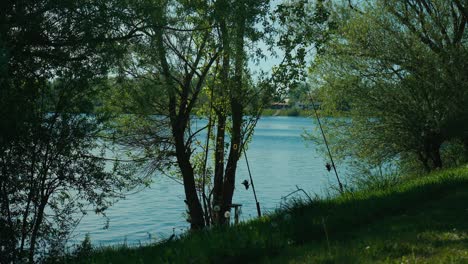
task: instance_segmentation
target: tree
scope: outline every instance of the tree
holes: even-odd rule
[[[118,1],[97,2],[81,1],[69,1],[61,2],[44,0],[40,1],[9,1],[2,4],[0,19],[0,55],[2,62],[0,72],[0,219],[0,262],[36,262],[42,253],[63,249],[70,230],[78,222],[77,213],[84,213],[89,204],[98,213],[104,212],[114,199],[121,196],[120,192],[136,182],[116,164],[113,169],[106,169],[105,159],[99,157],[100,146],[96,138],[101,129],[99,116],[89,116],[80,114],[89,110],[90,100],[97,91],[103,87],[99,85],[101,79],[106,77],[107,70],[121,52],[119,45],[134,35],[134,28],[127,24],[125,3]]]
[[[331,111],[335,111],[339,103],[344,101],[350,104],[352,121],[346,120],[332,120],[336,135],[337,150],[344,156],[352,156],[365,159],[374,164],[380,164],[397,159],[401,161],[414,156],[427,171],[444,166],[440,152],[442,143],[458,138],[466,138],[468,113],[465,106],[468,101],[467,57],[466,4],[459,1],[391,0],[382,0],[355,6],[353,10],[346,6],[337,5],[332,20],[343,21],[325,48],[326,52],[317,58],[316,79],[322,88],[324,107]]]
[[[208,200],[213,208],[219,208],[210,217],[214,223],[221,224],[227,222],[223,212],[230,211],[234,192],[237,163],[252,133],[266,100],[263,94],[269,92],[267,88],[262,91],[260,87],[255,88],[248,84],[248,80],[245,76],[245,65],[247,61],[245,42],[247,38],[254,42],[262,35],[255,28],[256,23],[267,15],[270,1],[243,1],[217,1],[216,18],[219,24],[220,38],[222,49],[222,60],[219,75],[220,82],[215,90],[215,96],[222,98],[220,102],[212,107],[216,116],[216,133],[214,165],[214,179],[212,192],[213,198]],[[227,127],[226,121],[229,116],[231,121],[229,149],[226,166],[224,154],[226,146],[225,139]]]
[[[212,214],[214,206],[220,207],[222,212],[229,210],[234,190],[237,162],[260,113],[258,106],[250,112],[254,102],[258,101],[260,94],[245,76],[246,57],[245,38],[257,34],[253,27],[267,6],[265,2],[243,1],[219,1],[197,2],[173,1],[147,1],[133,6],[139,13],[138,21],[142,21],[142,36],[134,41],[130,52],[120,68],[119,90],[123,84],[126,88],[122,95],[132,99],[127,100],[131,106],[127,107],[133,115],[129,118],[120,116],[115,128],[121,143],[144,151],[139,158],[151,159],[149,164],[153,170],[167,170],[167,164],[179,172],[183,182],[191,229],[200,229],[213,223],[224,223],[225,219]],[[217,130],[215,147],[214,176],[207,175],[211,132],[215,125]],[[208,125],[193,132],[192,120],[197,112],[209,119]],[[208,129],[207,145],[197,143],[200,132]],[[230,133],[231,144],[225,145],[225,136]],[[226,167],[224,152],[229,149]],[[128,119],[133,119],[134,125],[128,126]],[[251,119],[245,116],[249,113],[254,113]],[[141,100],[137,98],[152,98],[152,100]],[[110,107],[116,107],[110,100]],[[213,191],[208,190],[212,185]]]
[[[135,99],[136,91],[140,86],[140,91],[147,95],[154,94],[151,101],[131,101],[131,112],[139,122],[125,130],[120,129],[122,122],[122,116],[117,116],[120,126],[116,127],[116,133],[120,135],[119,144],[124,144],[137,150],[144,150],[142,156],[146,159],[150,159],[151,171],[158,170],[166,165],[162,164],[176,165],[180,173],[184,187],[189,216],[192,229],[202,229],[205,225],[203,209],[198,195],[194,169],[191,158],[193,154],[193,142],[197,134],[202,130],[192,132],[191,121],[195,107],[209,72],[219,53],[218,48],[213,41],[213,17],[210,3],[189,3],[174,1],[147,1],[133,6],[138,12],[138,18],[144,26],[142,31],[143,35],[133,42],[127,58],[120,67],[122,74],[120,84],[124,83],[130,92],[130,98]],[[126,78],[124,74],[128,74],[132,78]]]

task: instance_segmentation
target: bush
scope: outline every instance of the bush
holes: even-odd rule
[[[441,154],[444,167],[454,167],[459,166],[464,163],[468,161],[466,155],[464,155],[465,151],[463,144],[460,140],[454,140],[452,141],[446,142],[442,144],[441,149]]]
[[[73,253],[73,255],[78,259],[82,258],[86,258],[90,257],[91,253],[92,253],[93,249],[91,242],[91,240],[89,234],[86,234],[85,238],[84,239],[81,243],[80,246],[79,244]]]

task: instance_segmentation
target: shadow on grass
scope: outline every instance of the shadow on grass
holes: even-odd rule
[[[307,259],[311,256],[321,263],[347,263],[364,262],[367,258],[380,261],[380,251],[375,248],[378,244],[382,251],[387,251],[391,244],[383,242],[397,234],[404,240],[396,244],[396,255],[387,254],[386,258],[409,254],[413,244],[404,245],[403,241],[419,241],[423,245],[429,237],[418,239],[417,236],[423,231],[440,229],[434,234],[451,229],[452,221],[462,221],[468,211],[458,212],[468,200],[468,169],[451,169],[410,181],[390,189],[379,191],[365,191],[350,193],[331,199],[317,200],[310,204],[296,204],[286,209],[265,217],[229,228],[219,228],[190,234],[172,242],[138,248],[104,248],[94,251],[89,258],[76,259],[72,258],[62,259],[61,262],[74,263],[229,263],[245,263],[262,261],[271,262],[292,259],[296,257]],[[466,224],[458,223],[459,230],[466,230]],[[452,198],[457,191],[461,192],[460,197]],[[330,249],[328,245],[326,235],[329,235]],[[307,249],[316,249],[312,255]],[[420,246],[420,254],[426,246]],[[453,214],[447,213],[453,210]]]
[[[363,227],[330,236],[330,250],[323,242],[309,243],[300,247],[291,249],[275,259],[267,256],[263,262],[278,263],[412,263],[468,263],[468,191],[465,185],[456,185],[450,192],[445,194],[442,198],[430,199],[421,202],[420,206],[405,210],[396,215],[383,218]]]

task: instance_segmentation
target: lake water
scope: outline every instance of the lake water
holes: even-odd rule
[[[295,117],[262,117],[258,122],[252,141],[249,146],[247,154],[259,202],[263,213],[271,212],[280,206],[283,197],[296,190],[296,185],[305,190],[311,195],[322,195],[330,185],[336,183],[333,173],[328,172],[324,165],[326,161],[311,142],[306,142],[302,137],[305,131],[311,132],[316,130],[315,120],[311,118]],[[103,228],[106,223],[104,218],[91,213],[85,216],[74,232],[72,240],[77,241],[83,238],[84,234],[89,233],[93,244],[102,245],[121,244],[125,242],[130,245],[137,245],[164,238],[170,235],[174,232],[179,233],[187,230],[188,226],[184,216],[185,210],[183,186],[165,176],[156,174],[151,186],[118,202],[106,212],[110,221],[107,229]],[[245,158],[239,159],[239,167],[236,178],[236,188],[233,202],[242,204],[241,220],[247,220],[256,217],[256,208],[252,189],[246,190],[241,183],[244,179],[249,179]]]

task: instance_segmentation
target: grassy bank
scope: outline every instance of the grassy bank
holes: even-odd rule
[[[415,178],[407,178],[403,183],[384,190],[366,190],[347,194],[334,198],[318,200],[305,204],[298,203],[276,214],[227,229],[219,229],[191,234],[178,240],[156,245],[137,248],[116,247],[99,249],[92,252],[84,252],[79,258],[66,261],[70,263],[246,263],[379,263],[468,263],[468,167],[438,171],[432,174]]]

